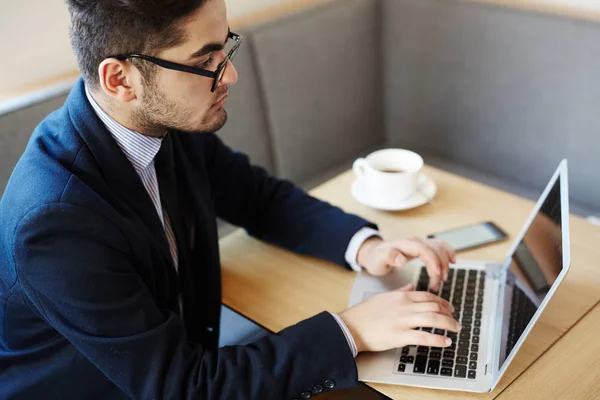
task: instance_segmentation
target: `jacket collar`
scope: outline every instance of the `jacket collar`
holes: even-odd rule
[[[165,258],[172,263],[168,244],[161,221],[151,200],[132,164],[94,110],[86,96],[84,83],[81,77],[75,85],[65,103],[71,121],[75,129],[89,149],[97,164],[109,188],[130,212],[138,216],[147,227],[158,244]]]

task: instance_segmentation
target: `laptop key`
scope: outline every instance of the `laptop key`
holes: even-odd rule
[[[425,372],[426,367],[427,363],[427,357],[426,355],[418,354],[415,359],[414,367],[413,372],[415,373],[424,374]]]
[[[460,356],[468,356],[469,352],[468,348],[460,348],[459,346],[457,353]]]
[[[482,317],[482,313],[480,312],[476,312],[475,314],[475,318],[477,319],[481,319]]]
[[[425,353],[425,354],[429,352],[429,348],[425,346],[418,346],[417,351],[417,353]]]
[[[439,360],[431,360],[430,358],[427,370],[427,374],[432,375],[437,375],[439,374],[440,362]]]
[[[402,363],[406,363],[407,361],[407,356],[403,355],[402,355],[400,359],[401,364]]]
[[[407,361],[405,361],[409,364],[415,363],[414,362],[414,356],[407,356]]]
[[[458,347],[459,345],[459,348],[463,347],[467,347],[468,349],[469,345],[469,341],[467,340],[459,340]]]
[[[454,372],[454,377],[456,377],[465,378],[467,373],[467,369],[465,365],[456,365]]]
[[[440,375],[447,376],[452,376],[453,370],[452,372],[452,368],[442,367],[441,370]]]
[[[470,356],[470,360],[473,361],[477,361],[478,355],[477,353],[471,353]]]
[[[444,351],[443,354],[443,358],[448,359],[454,359],[455,355],[455,352],[453,351]]]
[[[474,328],[473,333],[475,335],[480,335],[480,328]]]
[[[471,339],[473,343],[478,344],[479,342],[479,336],[473,336]]]
[[[441,357],[441,352],[437,351],[431,351],[429,354],[429,358],[432,359],[440,359]]]
[[[405,372],[406,366],[405,364],[399,364],[398,368],[398,372]]]
[[[468,364],[468,358],[466,357],[461,356],[457,356],[456,361],[457,364],[464,364],[464,365]]]
[[[450,367],[450,368],[454,366],[454,361],[451,359],[443,359],[442,362],[442,367]]]
[[[474,326],[477,327],[481,327],[481,321],[478,319],[477,318],[474,322]]]
[[[474,370],[469,370],[468,374],[468,378],[471,379],[476,379],[476,371]]]
[[[404,355],[408,355],[410,350],[408,347],[405,347],[403,348],[401,353]]]
[[[469,369],[476,370],[477,368],[477,362],[473,361],[470,361],[469,364]]]
[[[477,352],[478,350],[478,344],[472,344],[470,349],[471,349],[472,352]]]

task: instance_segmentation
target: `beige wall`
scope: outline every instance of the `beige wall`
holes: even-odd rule
[[[68,25],[69,19],[65,0],[0,0],[0,52],[4,61],[0,64],[0,93],[18,92],[21,88],[62,75],[67,74],[77,69],[76,63],[70,45],[68,35]],[[262,9],[291,1],[292,0],[227,0],[229,18],[237,18]]]
[[[0,0],[0,53],[4,61],[0,64],[0,99],[11,93],[19,93],[24,89],[59,76],[70,73],[77,69],[68,38],[68,14],[64,0]],[[294,1],[295,0],[227,0],[230,18],[237,18],[270,7]],[[585,11],[600,12],[600,0],[525,0],[524,3],[537,3],[575,8]],[[478,0],[486,2],[518,4],[522,1],[512,0]]]

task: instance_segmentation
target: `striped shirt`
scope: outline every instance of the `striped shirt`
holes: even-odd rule
[[[154,205],[165,232],[168,242],[170,250],[176,269],[178,268],[178,257],[176,241],[169,217],[161,203],[160,195],[154,160],[161,147],[162,142],[162,138],[147,136],[126,128],[117,122],[104,111],[91,96],[86,87],[86,95],[95,112],[104,124],[135,169]]]
[[[147,136],[122,126],[106,113],[97,103],[86,88],[86,95],[93,109],[106,127],[135,169],[154,205],[165,230],[171,254],[177,269],[178,265],[178,257],[176,243],[170,220],[161,202],[154,160],[161,147],[162,138]],[[345,254],[345,259],[354,271],[360,271],[361,267],[357,263],[358,252],[365,240],[373,236],[379,236],[379,232],[370,228],[363,228],[352,237]],[[358,354],[354,339],[342,319],[336,313],[331,314],[342,330],[354,357]]]

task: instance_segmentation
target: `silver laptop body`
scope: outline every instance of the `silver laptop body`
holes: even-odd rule
[[[543,192],[534,209],[503,263],[459,260],[451,268],[451,276],[436,293],[453,303],[456,309],[455,316],[463,326],[462,331],[453,338],[452,348],[431,348],[419,346],[409,346],[380,353],[363,353],[356,359],[360,381],[477,392],[487,392],[494,389],[568,271],[570,264],[569,215],[567,161],[563,160]],[[416,260],[384,277],[373,277],[364,272],[358,274],[350,299],[350,307],[375,294],[393,290],[412,282],[417,285],[417,290],[427,290],[427,277],[422,263]],[[442,335],[447,333],[424,327],[420,328]],[[510,213],[510,204],[505,211]]]

